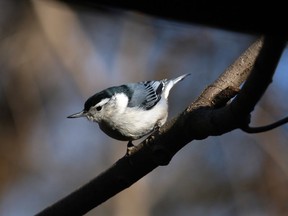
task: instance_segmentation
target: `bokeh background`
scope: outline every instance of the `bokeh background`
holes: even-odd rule
[[[86,99],[93,94],[107,87],[124,83],[155,79],[170,78],[186,73],[193,73],[190,77],[176,86],[170,94],[170,102],[169,119],[178,114],[201,93],[204,88],[218,77],[258,36],[157,18],[136,12],[120,11],[115,9],[74,7],[52,1],[32,1],[0,0],[0,215],[11,216],[33,215],[80,187],[106,169],[126,153],[126,143],[107,137],[95,124],[83,119],[68,120],[66,116],[81,110]],[[288,125],[273,130],[262,134],[247,135],[239,129],[224,135],[190,143],[177,154],[168,166],[158,168],[132,186],[85,215],[130,216],[187,215],[252,216],[288,215]],[[252,125],[264,125],[280,119],[287,115],[288,107],[286,99],[288,90],[287,58],[288,52],[286,48],[280,62],[273,82],[253,113]]]

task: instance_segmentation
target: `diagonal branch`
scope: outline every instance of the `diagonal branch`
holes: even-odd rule
[[[256,105],[261,98],[267,88],[272,81],[272,78],[282,53],[285,47],[286,43],[285,37],[277,36],[266,36],[263,42],[263,46],[259,55],[253,66],[251,73],[240,92],[238,96],[233,100],[231,104],[227,106],[217,110],[213,110],[213,120],[214,128],[220,128],[220,132],[212,135],[219,135],[226,131],[222,129],[226,128],[227,131],[239,128],[248,128],[250,120],[250,114],[254,109]]]
[[[90,182],[66,197],[39,213],[38,216],[49,215],[82,215],[131,185],[160,165],[167,165],[175,154],[188,143],[195,139],[203,139],[212,135],[220,135],[248,124],[250,114],[268,86],[285,44],[284,39],[265,38],[261,38],[253,44],[212,84],[206,88],[196,101],[195,101],[183,112],[177,117],[171,120],[141,143],[135,147],[129,156],[125,156],[119,160],[111,167]],[[246,80],[249,75],[249,78],[240,92],[239,89],[242,83]],[[238,93],[238,96],[228,105],[225,104]]]
[[[279,60],[281,56],[283,49],[285,48],[286,42],[285,38],[280,36],[269,36],[265,37],[263,49],[260,53],[258,58],[254,65],[253,71],[251,75],[245,83],[241,91],[242,93],[235,99],[231,105],[233,110],[241,115],[247,115],[251,113],[269,85],[272,81],[273,76]]]

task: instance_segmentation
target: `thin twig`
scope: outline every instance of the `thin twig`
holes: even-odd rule
[[[244,126],[240,128],[245,132],[250,133],[257,133],[266,132],[270,130],[272,130],[287,123],[288,123],[288,117],[286,117],[278,121],[268,125],[259,127],[256,127]]]

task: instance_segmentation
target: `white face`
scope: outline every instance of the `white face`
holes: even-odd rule
[[[103,119],[105,107],[110,100],[109,98],[104,98],[106,99],[103,99],[98,103],[94,106],[92,106],[86,114],[87,119],[91,121],[99,122]]]
[[[128,97],[124,94],[118,93],[110,98],[106,98],[101,100],[99,103],[92,107],[90,109],[86,114],[88,120],[98,122],[98,123],[104,120],[112,124],[114,123],[110,121],[117,121],[117,116],[124,112],[126,110],[128,102]]]

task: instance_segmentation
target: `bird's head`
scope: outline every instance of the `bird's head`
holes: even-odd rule
[[[102,121],[105,117],[107,114],[107,107],[111,106],[111,95],[105,91],[102,91],[92,96],[86,101],[84,105],[84,109],[81,111],[71,115],[66,118],[72,118],[87,117],[88,120],[93,121],[98,123]]]

